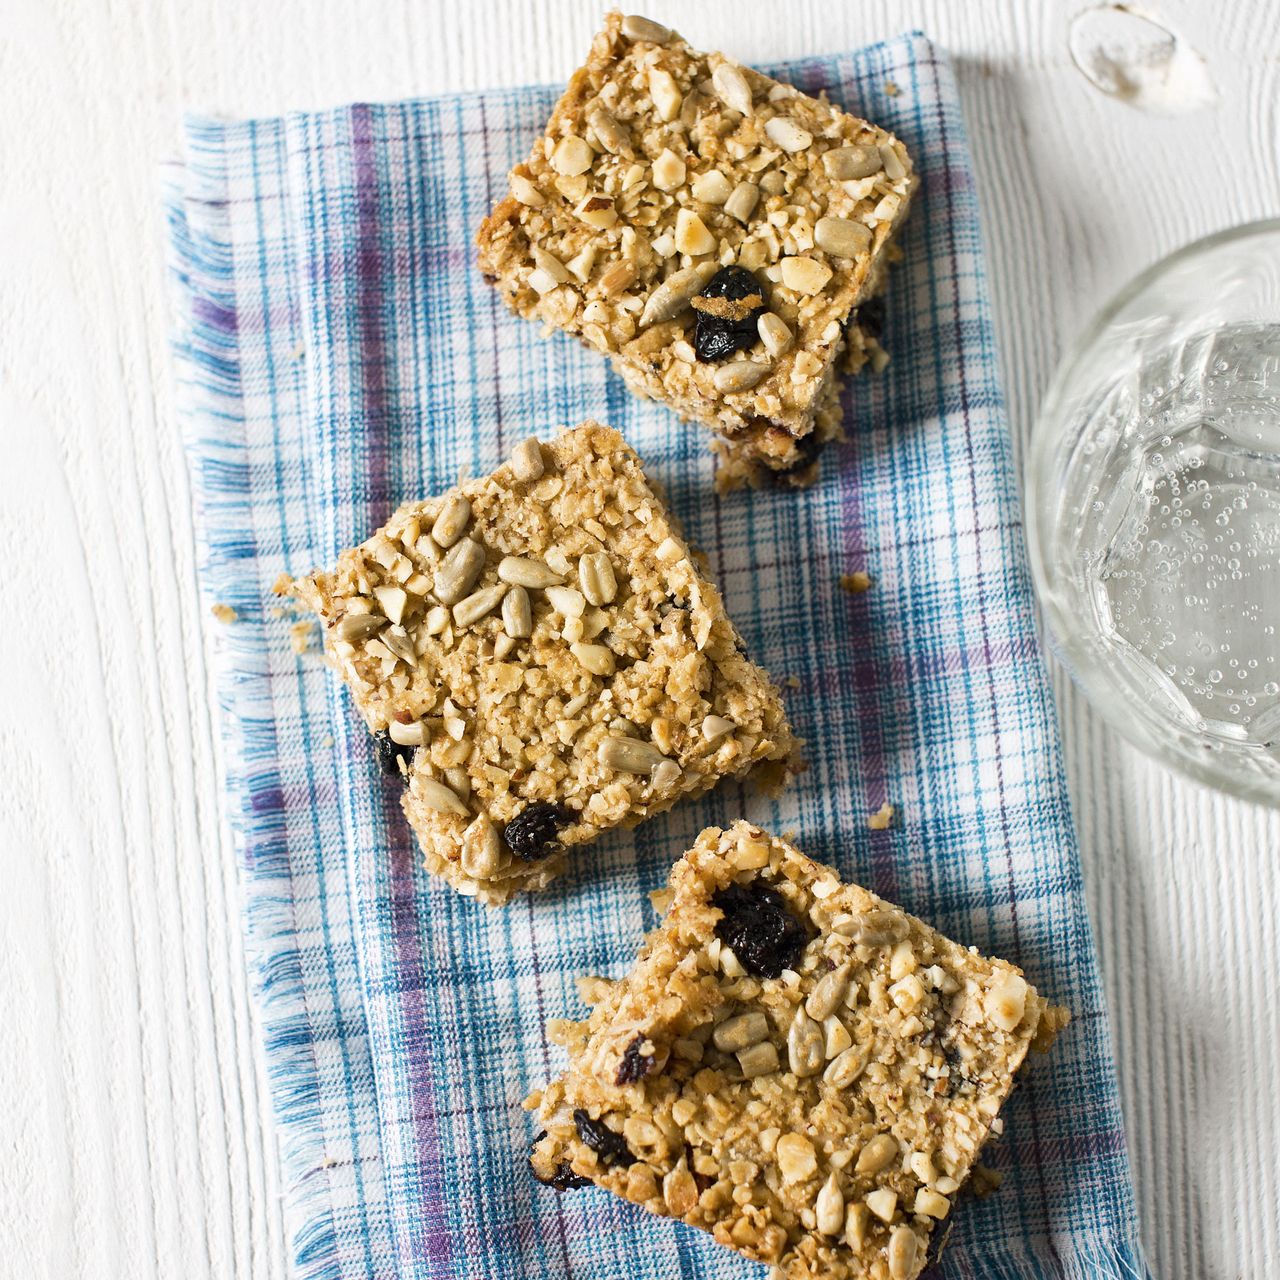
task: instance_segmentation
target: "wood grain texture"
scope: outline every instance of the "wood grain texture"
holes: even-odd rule
[[[220,818],[207,655],[218,635],[197,607],[188,494],[171,397],[156,161],[175,152],[183,110],[249,113],[564,77],[586,48],[604,1],[252,0],[0,0],[0,545],[12,618],[0,642],[0,852],[0,1087],[12,1101],[0,1158],[0,1273],[23,1277],[279,1278],[284,1272],[274,1150],[241,949],[234,854]],[[1074,5],[996,0],[706,0],[698,6],[651,0],[652,15],[752,62],[843,48],[920,26],[955,56],[979,177],[1011,414],[1019,452],[1058,351],[1116,285],[1177,243],[1233,222],[1280,211],[1277,0],[1160,3],[1207,56],[1223,100],[1202,117],[1153,118],[1098,95],[1070,65],[1065,36]],[[1054,674],[1105,977],[1146,1240],[1158,1276],[1266,1280],[1280,1273],[1280,1016],[1276,1004],[1279,819],[1177,781],[1111,738],[1058,671]]]

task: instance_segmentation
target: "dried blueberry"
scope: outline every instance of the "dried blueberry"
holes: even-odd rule
[[[537,1181],[560,1192],[579,1188],[590,1184],[590,1180],[574,1173],[568,1162],[562,1162],[556,1166],[550,1177],[544,1177],[539,1173],[530,1155],[530,1169]],[[532,1144],[535,1148],[539,1142],[547,1136],[545,1129],[535,1137]]]
[[[716,935],[731,948],[744,969],[756,976],[776,978],[787,968],[795,968],[808,939],[807,929],[789,910],[782,895],[758,878],[745,885],[732,883],[713,897],[712,904],[722,911],[722,918],[715,927]]]
[[[596,1152],[603,1164],[627,1167],[635,1163],[635,1159],[622,1136],[606,1126],[603,1122],[593,1120],[585,1110],[578,1109],[572,1113],[578,1134],[583,1143]]]
[[[627,1047],[618,1068],[614,1082],[620,1086],[639,1082],[652,1072],[657,1060],[656,1055],[652,1053],[646,1055],[641,1052],[647,1038],[642,1034],[637,1034]]]
[[[510,850],[523,861],[535,861],[547,856],[559,848],[558,830],[570,820],[568,812],[560,806],[549,802],[537,801],[529,805],[506,824],[502,836]]]
[[[403,779],[404,775],[398,765],[402,759],[407,765],[411,763],[416,748],[399,744],[392,740],[387,730],[378,730],[374,735],[379,766],[384,774]]]
[[[736,352],[749,348],[758,340],[757,319],[765,311],[763,291],[756,277],[749,271],[739,266],[727,266],[717,271],[692,304],[696,312],[695,333],[695,348],[698,359],[707,363],[722,360]]]
[[[790,478],[806,470],[815,463],[828,442],[814,431],[794,442],[797,456],[795,461],[784,467],[769,470],[766,476],[773,484],[783,484]]]

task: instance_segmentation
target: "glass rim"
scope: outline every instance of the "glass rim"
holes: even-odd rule
[[[1132,714],[1132,704],[1125,697],[1107,698],[1107,691],[1119,688],[1097,680],[1098,662],[1085,646],[1074,643],[1055,599],[1057,591],[1045,557],[1041,515],[1044,505],[1038,498],[1048,474],[1047,460],[1056,439],[1049,436],[1048,425],[1059,416],[1065,392],[1102,333],[1129,304],[1179,265],[1202,256],[1223,245],[1260,235],[1280,235],[1280,217],[1270,217],[1230,226],[1201,237],[1164,255],[1131,277],[1098,308],[1061,355],[1033,419],[1023,470],[1025,501],[1024,524],[1032,579],[1047,631],[1048,648],[1058,656],[1090,707],[1106,725],[1145,756],[1218,793],[1280,809],[1280,786],[1265,787],[1263,780],[1241,776],[1235,786],[1218,772],[1173,749],[1174,737],[1154,734],[1146,716]]]

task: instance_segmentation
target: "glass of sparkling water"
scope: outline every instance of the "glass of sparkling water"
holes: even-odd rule
[[[1101,313],[1067,356],[1051,384],[1033,434],[1028,463],[1027,523],[1033,570],[1055,650],[1097,711],[1137,747],[1199,781],[1235,795],[1280,805],[1280,220],[1242,226],[1187,246],[1136,278]]]

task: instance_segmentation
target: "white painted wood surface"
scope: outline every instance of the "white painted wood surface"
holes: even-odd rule
[[[17,1277],[271,1278],[285,1274],[272,1138],[241,953],[234,859],[219,813],[206,655],[208,621],[197,609],[187,485],[171,403],[156,161],[174,152],[183,109],[251,113],[565,76],[586,48],[604,0],[218,0],[7,0],[0,4],[0,548],[7,621],[0,647],[0,1089],[7,1101],[0,1145],[0,1274]],[[1182,241],[1232,222],[1280,212],[1278,0],[1154,0],[1206,55],[1222,101],[1205,115],[1158,119],[1101,96],[1070,66],[1066,40],[1073,5],[1012,0],[707,0],[697,5],[651,0],[650,12],[752,62],[847,47],[919,25],[954,54],[977,161],[1008,392],[1020,443],[1061,346],[1120,280]],[[1087,877],[1108,992],[1145,1236],[1158,1276],[1262,1280],[1280,1275],[1280,1014],[1277,1009],[1280,819],[1180,783],[1114,741],[1056,672]]]

